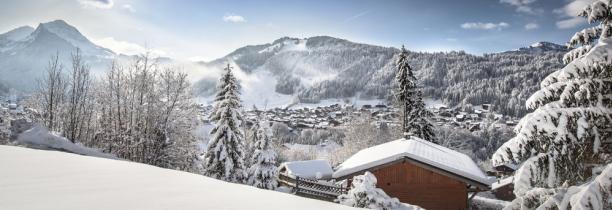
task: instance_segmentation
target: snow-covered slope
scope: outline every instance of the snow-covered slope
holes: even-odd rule
[[[23,26],[18,28],[17,28],[0,35],[0,40],[14,41],[18,41],[23,39],[25,38],[32,33],[35,29],[29,26]],[[0,44],[1,46],[1,42]]]
[[[258,189],[250,186],[228,183],[194,174],[159,168],[143,164],[83,156],[60,152],[38,150],[8,146],[0,146],[0,209],[175,209],[313,209],[352,209],[342,205],[299,197],[289,194]]]

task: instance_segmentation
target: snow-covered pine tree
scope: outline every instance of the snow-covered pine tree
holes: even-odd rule
[[[430,111],[425,108],[425,104],[423,101],[420,90],[416,95],[415,105],[408,115],[408,119],[407,126],[412,129],[408,131],[416,136],[434,143],[438,143],[434,133],[433,126],[430,119],[433,115]]]
[[[220,80],[219,89],[215,99],[215,103],[210,118],[216,125],[211,132],[212,139],[210,139],[205,157],[205,167],[204,165],[205,174],[211,177],[231,182],[243,182],[246,175],[244,159],[244,133],[241,128],[242,118],[241,114],[239,110],[241,108],[239,96],[239,91],[240,87],[237,80],[232,73],[232,67],[228,64]]]
[[[394,95],[397,103],[403,110],[403,122],[402,126],[404,135],[413,135],[428,141],[436,143],[435,135],[433,131],[433,126],[429,120],[432,115],[430,111],[426,109],[419,90],[417,86],[417,80],[413,73],[412,69],[408,63],[407,52],[404,46],[402,46],[401,51],[396,62],[397,70],[395,79],[397,84]]]
[[[567,46],[577,46],[564,57],[565,67],[547,76],[541,83],[541,89],[532,95],[526,102],[527,107],[535,110],[523,118],[515,128],[516,136],[501,146],[493,156],[493,164],[500,164],[510,162],[522,164],[515,174],[514,192],[518,198],[506,209],[534,209],[543,204],[547,210],[553,207],[564,209],[561,203],[557,201],[565,195],[571,185],[580,185],[591,180],[607,166],[612,163],[610,141],[612,134],[612,42],[612,36],[612,3],[608,0],[598,0],[585,8],[580,16],[587,18],[590,24],[596,23],[600,25],[575,33]],[[606,198],[592,201],[591,206],[603,205],[611,199],[608,192]]]
[[[253,132],[254,152],[251,161],[251,165],[248,171],[249,177],[248,184],[259,188],[272,190],[277,188],[277,182],[278,170],[276,166],[276,161],[277,155],[272,146],[270,140],[269,130],[267,121],[261,121],[254,124],[253,126],[254,134]]]

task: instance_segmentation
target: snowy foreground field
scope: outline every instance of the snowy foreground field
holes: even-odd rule
[[[130,162],[91,157],[61,152],[38,150],[9,146],[0,146],[0,209],[315,209],[319,210],[330,209],[353,209],[339,204],[303,198],[279,192],[262,190],[248,186],[228,183],[198,175]]]

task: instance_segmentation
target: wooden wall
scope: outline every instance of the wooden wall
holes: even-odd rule
[[[467,209],[467,187],[465,183],[453,179],[407,162],[401,162],[396,164],[381,168],[372,172],[377,178],[377,187],[383,189],[386,193],[392,197],[397,197],[401,202],[417,205],[429,210],[448,210]]]

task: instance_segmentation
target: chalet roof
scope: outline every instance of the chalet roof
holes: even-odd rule
[[[294,178],[297,176],[304,178],[311,179],[331,179],[333,172],[333,170],[329,163],[325,160],[308,160],[306,161],[301,161],[285,162],[280,165],[279,168],[281,171],[284,167],[286,170],[285,174],[289,176]]]
[[[412,136],[410,139],[401,139],[389,142],[361,150],[341,164],[337,168],[333,175],[333,178],[345,178],[348,176],[355,175],[364,171],[401,160],[408,159],[412,161],[446,173],[451,176],[457,177],[467,182],[480,185],[482,187],[488,187],[491,183],[470,157],[464,154],[436,144]]]

